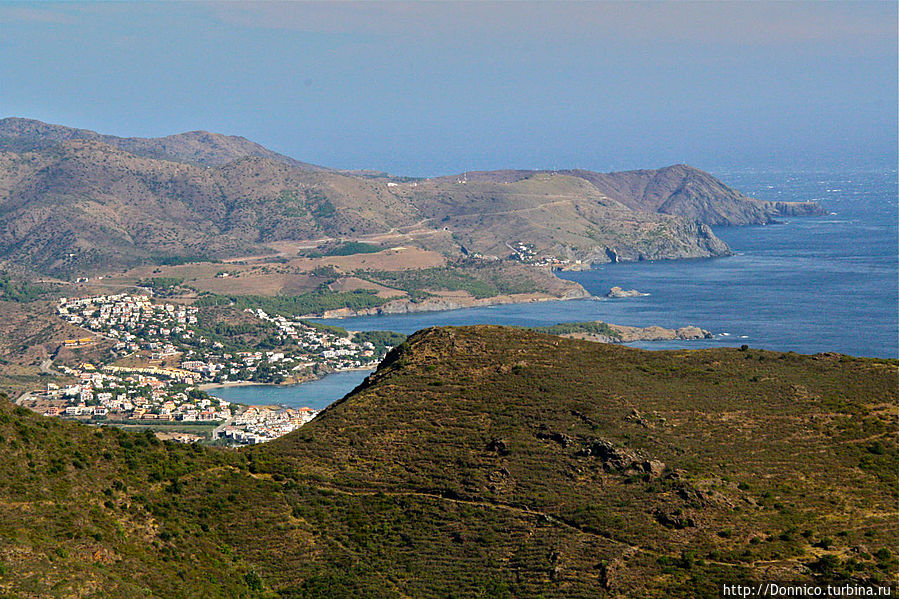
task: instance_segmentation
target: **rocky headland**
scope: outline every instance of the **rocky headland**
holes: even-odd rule
[[[647,296],[650,294],[641,292],[635,289],[627,290],[617,286],[613,286],[610,290],[606,295],[606,297],[611,298],[626,298]]]
[[[625,343],[639,341],[695,340],[713,338],[712,333],[699,327],[693,326],[688,326],[672,329],[659,326],[636,327],[597,322],[607,326],[610,331],[606,332],[591,332],[587,331],[566,333],[558,336],[605,343]]]
[[[558,295],[553,295],[546,293],[536,293],[501,295],[485,298],[476,298],[469,296],[438,296],[426,298],[418,301],[407,298],[396,299],[379,306],[356,310],[348,308],[329,310],[317,315],[307,315],[302,318],[349,318],[363,316],[391,315],[452,310],[467,308],[506,304],[572,300],[590,298],[591,294],[579,284],[573,283],[567,290]]]

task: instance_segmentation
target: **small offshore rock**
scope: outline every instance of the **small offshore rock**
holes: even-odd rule
[[[614,286],[609,291],[606,296],[610,298],[625,298],[647,296],[650,294],[640,292],[634,289],[629,290],[625,290],[618,286]]]

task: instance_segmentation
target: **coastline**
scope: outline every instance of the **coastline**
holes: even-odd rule
[[[205,383],[197,385],[197,389],[204,391],[208,391],[213,389],[245,386],[258,385],[265,385],[276,386],[284,384],[282,383],[268,383],[244,381],[237,382],[211,383]]]
[[[299,317],[309,319],[323,318],[328,319],[341,319],[368,316],[392,315],[413,313],[446,311],[487,306],[511,304],[520,304],[555,301],[565,301],[579,299],[587,299],[595,297],[580,285],[571,289],[560,296],[537,292],[533,293],[500,295],[487,298],[454,298],[440,297],[428,298],[420,302],[414,302],[406,298],[391,301],[380,306],[355,310],[344,308],[324,311],[320,314],[309,314]]]
[[[215,389],[236,387],[257,386],[284,387],[309,383],[322,379],[330,375],[343,372],[372,371],[376,369],[377,365],[372,368],[364,367],[342,369],[302,378],[295,378],[278,383],[274,383],[247,381],[240,381],[217,383],[204,383],[196,387],[202,391],[210,391]]]

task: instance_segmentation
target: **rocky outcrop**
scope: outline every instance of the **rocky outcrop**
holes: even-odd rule
[[[569,255],[589,265],[623,262],[705,258],[726,256],[732,253],[726,243],[716,236],[707,224],[680,219],[671,219],[656,235],[635,239],[628,239],[623,242],[612,245],[596,246],[587,250],[569,250]]]
[[[405,298],[390,301],[380,306],[356,310],[346,308],[326,311],[320,315],[307,315],[303,317],[344,318],[362,316],[385,315],[391,315],[424,312],[452,310],[493,305],[550,301],[560,301],[592,297],[580,284],[575,284],[557,296],[541,293],[503,295],[482,299],[452,297],[430,297],[420,301],[415,301]]]
[[[547,429],[545,425],[541,425],[540,429],[535,434],[536,438],[541,440],[556,443],[560,448],[572,451],[576,457],[591,457],[599,460],[605,472],[613,472],[631,475],[647,475],[651,478],[659,478],[666,472],[666,464],[659,460],[648,457],[641,452],[617,445],[608,440],[602,439],[579,437],[575,438],[567,434]]]
[[[688,340],[708,339],[713,338],[712,333],[704,329],[692,325],[674,329],[670,329],[659,326],[635,327],[605,323],[614,334],[599,334],[591,332],[578,332],[566,333],[559,336],[605,343],[623,343],[639,341]]]
[[[828,212],[815,202],[767,202],[766,205],[767,212],[773,216],[785,217],[798,216],[817,216],[826,215]]]
[[[613,298],[629,298],[636,297],[647,296],[650,294],[640,292],[634,289],[629,290],[625,290],[620,287],[614,285],[606,295],[606,297]]]
[[[601,460],[604,469],[609,472],[620,472],[630,474],[648,474],[652,479],[661,476],[665,469],[665,464],[659,460],[646,458],[641,453],[627,448],[619,447],[608,441],[600,439],[591,442],[578,451],[576,455],[583,456],[594,456]]]
[[[620,333],[622,342],[639,341],[670,340],[685,340],[708,339],[714,336],[708,331],[695,326],[687,326],[675,329],[669,329],[658,326],[640,327],[631,327],[619,325],[610,325],[616,332]]]

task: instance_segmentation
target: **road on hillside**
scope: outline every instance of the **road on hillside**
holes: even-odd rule
[[[219,426],[213,429],[211,436],[212,440],[217,439],[219,435],[224,429],[226,427],[232,424],[234,417],[232,416],[226,420]]]

